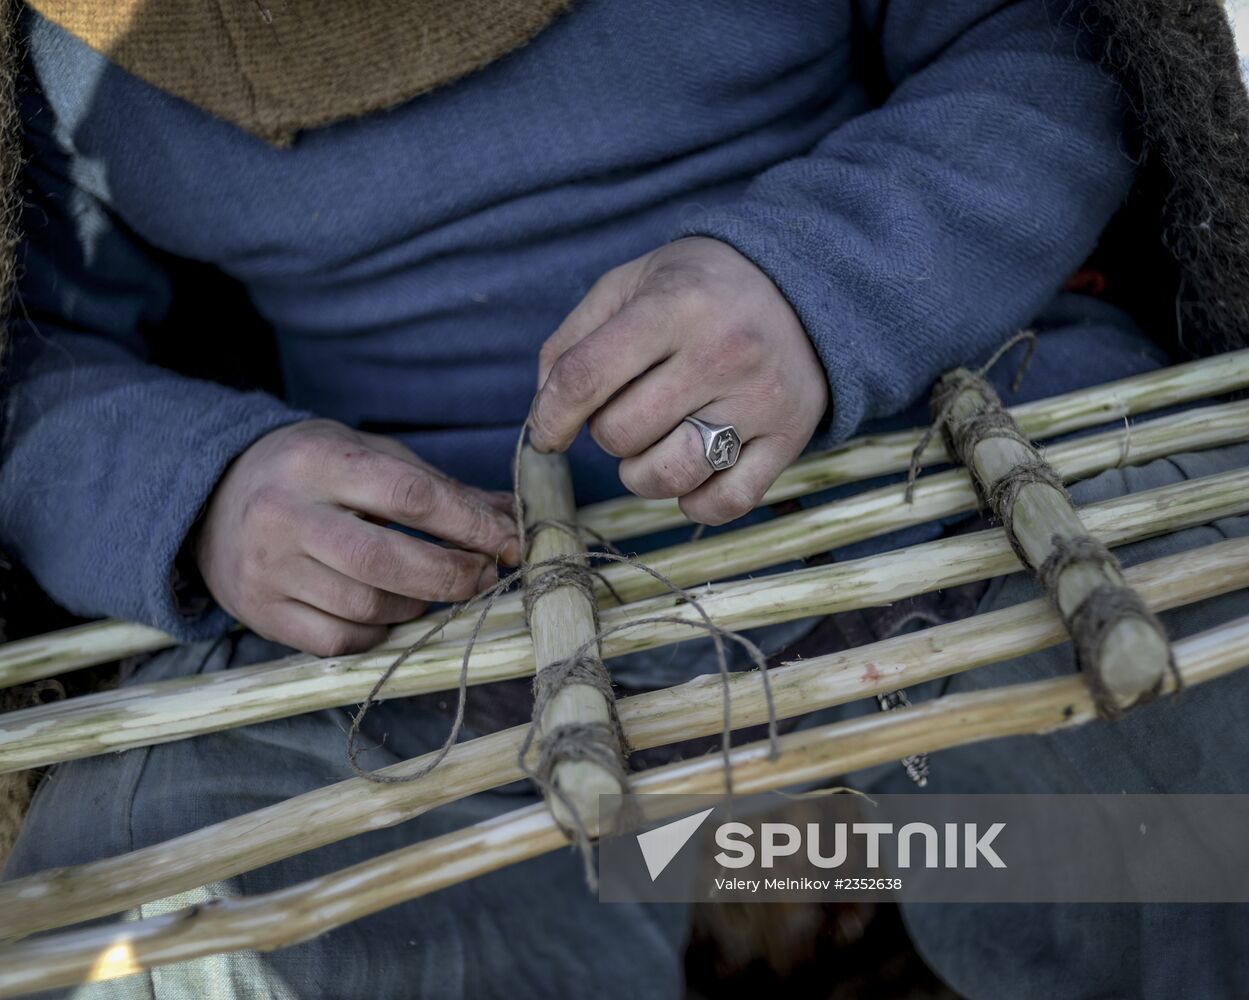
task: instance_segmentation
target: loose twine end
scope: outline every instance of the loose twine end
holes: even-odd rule
[[[904,499],[908,505],[913,503],[915,485],[921,466],[923,455],[937,434],[942,433],[953,456],[967,464],[955,441],[951,440],[949,418],[958,395],[971,387],[986,393],[991,398],[996,398],[996,394],[984,377],[1020,342],[1027,342],[1028,347],[1011,381],[1011,391],[1017,392],[1036,351],[1038,340],[1035,330],[1024,330],[1013,335],[997,348],[985,363],[975,370],[958,369],[939,379],[932,396],[933,413],[931,423],[925,430],[911,455],[908,471]],[[983,428],[976,440],[986,435]]]
[[[567,760],[593,760],[618,779],[627,800],[628,782],[625,755],[630,751],[616,708],[609,675],[600,658],[603,640],[627,629],[663,624],[676,625],[707,633],[713,643],[722,689],[723,710],[720,751],[723,760],[726,796],[733,796],[731,757],[731,683],[726,641],[741,647],[758,670],[764,693],[771,760],[779,756],[778,725],[766,657],[754,642],[714,622],[697,596],[631,555],[624,554],[600,535],[596,539],[605,549],[529,562],[529,535],[540,527],[566,531],[582,539],[589,533],[579,525],[547,520],[527,525],[519,487],[523,449],[529,428],[527,420],[519,435],[513,459],[513,511],[524,562],[477,596],[451,607],[439,621],[398,654],[385,669],[354,716],[347,735],[346,758],[356,776],[376,783],[407,783],[425,778],[441,764],[458,740],[464,721],[471,656],[489,615],[500,597],[518,583],[525,585],[522,600],[526,625],[535,599],[557,587],[573,586],[585,594],[595,614],[595,635],[565,660],[544,666],[534,674],[534,724],[529,728],[518,754],[518,767],[546,796],[558,799],[575,821],[570,836],[583,859],[588,886],[595,888],[591,833],[564,790],[550,779],[556,763]],[[357,762],[362,722],[400,666],[432,643],[449,624],[476,609],[477,615],[465,644],[458,677],[456,709],[447,738],[431,759],[416,770],[402,774],[388,774],[366,769]],[[598,619],[598,596],[592,583],[596,577],[619,605],[624,601],[593,564],[623,564],[648,575],[695,612],[697,620],[675,615],[651,615],[603,628]],[[570,684],[586,684],[602,692],[610,708],[611,722],[559,726],[548,732],[541,731],[541,717],[555,692]],[[527,761],[535,739],[539,739],[539,760],[532,768]]]

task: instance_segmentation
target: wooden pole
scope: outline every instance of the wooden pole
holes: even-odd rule
[[[237,950],[271,950],[295,944],[385,908],[556,849],[567,841],[544,806],[522,809],[398,850],[327,875],[265,895],[221,899],[207,905],[134,922],[77,930],[35,939],[0,949],[0,997],[120,977],[151,967]],[[754,794],[819,780],[910,755],[1014,735],[1052,732],[1081,725],[1095,718],[1094,703],[1082,678],[1071,676],[951,696],[902,710],[864,717],[781,737],[778,755],[765,740],[732,751],[733,781],[741,794]],[[1176,662],[1187,686],[1203,683],[1249,665],[1249,619],[1240,619],[1175,644]],[[636,792],[675,795],[716,794],[722,787],[722,761],[713,755],[658,768],[636,779]]]
[[[133,623],[117,621],[97,621],[45,634],[0,644],[0,687],[8,687],[62,674],[86,666],[103,663],[142,653],[166,648],[175,644],[175,640],[162,631]]]
[[[11,939],[117,912],[235,875],[360,833],[410,820],[436,806],[522,778],[516,758],[526,727],[518,727],[456,745],[438,769],[419,782],[379,784],[354,777],[128,854],[35,874],[0,884],[0,939]],[[1062,642],[1066,632],[1047,600],[1034,601],[839,652],[784,664],[770,672],[777,717],[790,718],[1019,656]],[[1186,605],[1249,586],[1249,538],[1239,538],[1169,556],[1127,569],[1128,578],[1155,611]],[[623,699],[618,708],[631,747],[642,749],[718,733],[722,720],[720,679],[703,675],[679,686]],[[738,729],[760,724],[768,717],[763,693],[752,673],[737,673],[729,678],[732,720]],[[390,766],[382,773],[400,775],[422,770],[432,754]]]
[[[905,486],[891,485],[716,536],[647,552],[645,564],[683,586],[724,578],[795,560],[890,532],[974,509],[978,497],[965,470],[956,469],[924,477],[917,482],[912,504],[902,503]],[[1136,464],[1183,452],[1249,441],[1249,400],[1188,411],[1128,428],[1120,428],[1054,446],[1045,456],[1065,481],[1072,482],[1120,465]],[[662,591],[653,578],[621,566],[609,566],[604,568],[599,600],[606,603],[637,600]]]
[[[607,677],[597,645],[597,609],[588,595],[592,590],[584,546],[575,533],[576,511],[571,474],[566,457],[561,454],[540,454],[527,445],[522,449],[517,487],[522,499],[529,543],[525,588],[539,587],[554,574],[567,573],[570,563],[582,575],[584,590],[570,583],[539,591],[530,606],[530,632],[538,675],[581,654],[601,668],[605,686],[601,688],[575,681],[560,683],[543,709],[535,704],[542,717],[534,719],[541,742],[554,737],[565,727],[593,727],[594,737],[608,756],[624,761]],[[628,787],[622,768],[607,768],[597,759],[555,759],[548,778],[547,803],[560,827],[571,836],[599,822],[600,795],[618,803]],[[540,566],[548,560],[558,560],[555,566]]]
[[[682,587],[754,571],[789,560],[795,560],[905,527],[971,510],[977,498],[966,472],[957,469],[923,477],[917,482],[912,504],[902,504],[903,485],[885,486],[728,533],[647,552],[646,563]],[[1249,400],[1184,411],[1128,428],[1121,427],[1054,446],[1046,457],[1067,482],[1080,479],[1117,465],[1137,464],[1176,453],[1237,443],[1249,437]],[[0,686],[59,673],[91,658],[91,649],[110,650],[100,661],[127,653],[124,645],[112,642],[118,631],[93,622],[75,636],[57,633],[0,646]],[[622,566],[603,566],[595,588],[601,604],[615,603],[615,595],[628,603],[663,591],[655,579]],[[520,598],[505,594],[492,608],[481,636],[496,637],[520,630],[524,626]],[[379,651],[401,649],[430,627],[437,614],[395,627]],[[439,636],[439,642],[455,642],[467,636],[473,625],[470,617],[451,622]],[[163,633],[130,625],[135,639],[146,638],[150,650],[169,644]],[[316,663],[318,658],[307,655],[285,660],[287,665]],[[76,641],[70,660],[59,658],[69,637]],[[338,661],[346,668],[354,659],[346,656]],[[361,662],[377,655],[372,651],[358,657]]]
[[[1094,555],[1064,559],[1052,574],[1045,572],[1047,561],[1093,541],[1053,469],[1012,421],[994,392],[983,379],[961,368],[943,377],[934,391],[934,406],[940,401],[948,411],[945,433],[975,477],[982,491],[993,500],[998,517],[1030,569],[1038,572],[1076,638],[1088,626],[1081,621],[1081,611],[1091,603],[1117,597],[1123,602],[1137,603],[1113,558],[1099,545]],[[1158,694],[1171,661],[1168,640],[1158,621],[1138,614],[1119,612],[1098,641],[1077,642],[1077,654],[1084,648],[1082,668],[1090,674],[1103,715],[1114,715]]]
[[[1011,413],[1026,433],[1037,441],[1145,412],[1219,395],[1249,386],[1249,349],[1175,366],[1012,408]],[[0,646],[0,687],[23,683],[75,669],[173,645],[174,639],[149,628],[116,621],[105,621]],[[905,470],[923,431],[916,429],[854,439],[832,450],[802,458],[781,475],[762,501],[768,505],[836,486]],[[583,507],[577,517],[592,544],[604,537],[617,541],[688,523],[674,501],[623,497]],[[398,626],[384,645],[387,649],[408,643],[425,624]],[[942,442],[934,440],[923,455],[924,464],[947,460]]]
[[[299,658],[196,677],[134,685],[0,716],[0,772],[181,739],[198,734],[360,701],[372,687],[378,672],[393,662],[394,650],[353,657],[310,661]],[[876,605],[1017,570],[1019,562],[997,529],[939,540],[861,559],[722,584],[697,591],[705,612],[722,628],[738,630]],[[1082,508],[1081,519],[1094,536],[1111,546],[1249,512],[1249,470],[1237,470],[1102,501]],[[458,684],[463,647],[445,644],[420,651],[396,670],[385,693],[389,698],[452,689]],[[517,634],[481,642],[475,648],[468,682],[476,684],[522,676],[533,672],[528,636]],[[691,626],[664,621],[613,634],[603,642],[603,655],[609,657],[682,641],[692,636]],[[678,597],[667,595],[603,611],[603,628],[660,614],[698,624],[702,616]]]
[[[1162,409],[1203,398],[1211,398],[1249,386],[1249,348],[1162,369],[1010,408],[1010,413],[1028,436],[1035,440],[1051,438],[1151,410]],[[762,504],[771,504],[848,483],[906,470],[925,430],[920,428],[856,438],[828,452],[803,457],[786,470],[766,493]],[[623,497],[587,506],[580,512],[580,523],[592,533],[617,541],[689,523],[674,500],[647,500],[634,497]],[[922,464],[949,461],[943,442],[934,438],[922,455]]]
[[[679,586],[688,587],[803,558],[900,529],[974,509],[978,496],[966,470],[954,469],[919,479],[911,503],[904,503],[905,486],[890,485],[715,536],[646,552],[645,564]],[[1046,457],[1066,481],[1077,480],[1119,465],[1137,464],[1173,454],[1243,442],[1249,438],[1249,400],[1190,410],[1128,428],[1121,427],[1055,446]],[[600,606],[635,601],[663,592],[663,585],[653,577],[621,565],[601,566],[596,591]],[[522,626],[520,598],[508,594],[493,605],[484,635],[499,635]],[[467,635],[473,624],[463,619],[449,624],[440,637],[448,642]]]

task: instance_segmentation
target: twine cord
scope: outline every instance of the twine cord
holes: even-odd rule
[[[906,497],[910,503],[921,456],[935,433],[943,433],[950,455],[967,468],[982,505],[988,507],[1003,529],[1015,555],[1025,567],[1032,565],[1014,529],[1014,508],[1024,486],[1040,484],[1057,491],[1069,505],[1072,500],[1060,476],[1042,457],[1036,445],[1028,440],[985,377],[1010,349],[1026,339],[1030,347],[1014,377],[1015,390],[1036,348],[1036,333],[1027,330],[1009,339],[976,371],[956,370],[939,379],[932,395],[933,422],[912,454]],[[1116,625],[1128,618],[1139,620],[1158,633],[1167,648],[1168,666],[1179,690],[1181,683],[1163,626],[1135,592],[1124,584],[1120,564],[1107,547],[1087,534],[1071,537],[1055,532],[1047,558],[1036,569],[1039,580],[1054,603],[1072,639],[1078,668],[1084,673],[1100,716],[1113,719],[1123,711],[1105,682],[1101,668],[1104,641]],[[1003,438],[1017,442],[1029,455],[994,482],[982,484],[972,461],[978,445],[987,438]],[[1096,564],[1111,581],[1092,588],[1069,614],[1063,611],[1057,600],[1059,577],[1076,563]],[[967,391],[981,396],[984,406],[966,419],[953,419],[954,404]],[[1140,704],[1155,698],[1162,690],[1162,677],[1132,704]]]
[[[1116,718],[1122,714],[1122,710],[1105,684],[1098,668],[1105,639],[1111,630],[1122,621],[1129,618],[1140,620],[1156,631],[1165,639],[1165,631],[1161,622],[1134,590],[1123,584],[1104,584],[1092,589],[1069,614],[1063,613],[1057,602],[1058,582],[1062,574],[1073,565],[1081,563],[1099,566],[1116,579],[1122,581],[1122,569],[1118,560],[1104,544],[1090,535],[1074,537],[1056,534],[1051,538],[1051,551],[1036,573],[1059,612],[1071,636],[1078,668],[1086,674],[1097,710],[1103,718]],[[1167,666],[1178,693],[1183,687],[1183,680],[1168,642],[1167,647]],[[1158,683],[1133,703],[1139,705],[1154,699],[1161,693],[1162,679]]]
[[[998,479],[985,491],[987,505],[1004,530],[1012,549],[1022,565],[1027,566],[1031,563],[1014,530],[1014,509],[1016,501],[1023,487],[1032,484],[1041,484],[1056,490],[1070,503],[1070,496],[1062,479],[1048,463],[1038,457],[1036,460],[1022,462],[1012,468],[1010,472]],[[972,477],[978,484],[978,477]]]
[[[1028,348],[1011,381],[1012,392],[1018,390],[1037,347],[1037,336],[1034,330],[1023,330],[1008,339],[975,371],[957,370],[942,377],[934,388],[931,400],[933,418],[912,453],[908,469],[905,502],[911,504],[923,454],[939,432],[943,434],[952,456],[966,466],[971,453],[965,446],[973,449],[980,440],[990,436],[1009,437],[1027,446],[1033,446],[1004,408],[989,409],[952,428],[950,419],[955,401],[964,390],[974,388],[988,399],[1000,401],[985,377],[1013,347],[1025,341]]]
[[[543,529],[567,531],[579,540],[594,534],[577,525],[548,519],[526,524],[520,490],[521,456],[529,427],[528,420],[519,435],[513,462],[513,509],[521,551],[527,554],[521,566],[478,595],[451,607],[438,622],[400,652],[382,673],[353,717],[347,736],[346,757],[355,775],[376,783],[405,783],[423,779],[440,765],[458,740],[463,726],[471,656],[490,613],[498,599],[517,583],[523,584],[522,607],[527,628],[536,600],[558,588],[572,586],[587,598],[593,617],[595,635],[565,659],[538,667],[534,679],[534,724],[528,728],[517,757],[520,769],[544,794],[558,798],[573,819],[574,829],[567,831],[583,857],[588,884],[595,885],[589,831],[566,794],[550,778],[560,761],[593,760],[618,779],[623,793],[629,792],[625,756],[629,749],[616,708],[611,679],[600,655],[604,639],[628,628],[671,623],[706,633],[713,643],[722,692],[721,748],[726,794],[732,797],[731,746],[731,687],[726,640],[741,646],[760,673],[767,713],[767,731],[772,760],[779,754],[776,710],[765,655],[752,640],[716,624],[695,595],[631,555],[626,555],[599,536],[608,551],[592,551],[529,562],[530,536]],[[365,717],[397,670],[414,655],[431,644],[448,625],[473,610],[478,613],[465,643],[459,672],[456,709],[447,738],[427,763],[406,775],[385,774],[366,769],[358,763],[360,730]],[[699,621],[673,615],[653,615],[602,628],[593,580],[597,577],[619,605],[625,602],[593,564],[625,564],[652,577],[698,615]],[[543,730],[542,718],[552,699],[565,687],[581,683],[601,692],[609,707],[610,722],[566,724]],[[535,739],[540,740],[537,764],[531,767],[527,761]]]

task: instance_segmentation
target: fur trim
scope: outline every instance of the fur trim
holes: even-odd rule
[[[1191,354],[1212,354],[1249,345],[1249,98],[1241,75],[1234,37],[1222,4],[1215,0],[1098,0],[1094,29],[1106,36],[1105,62],[1122,80],[1140,131],[1142,169],[1132,204],[1160,236],[1177,269],[1173,331],[1160,330],[1156,317],[1145,317],[1156,336],[1172,333],[1181,348]]]

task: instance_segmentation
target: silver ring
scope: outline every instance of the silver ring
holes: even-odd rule
[[[740,454],[741,444],[740,436],[733,425],[719,425],[711,424],[692,416],[686,416],[683,421],[689,423],[697,429],[701,437],[705,456],[714,471],[721,471],[731,468],[736,462]]]

